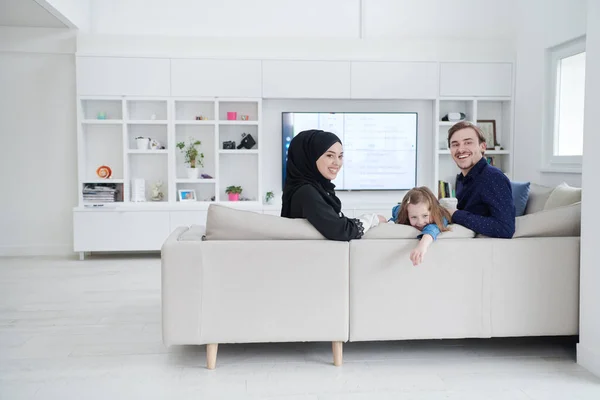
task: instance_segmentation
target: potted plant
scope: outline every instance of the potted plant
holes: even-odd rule
[[[273,192],[272,191],[268,191],[267,193],[266,191],[265,200],[266,204],[272,204],[272,201],[274,198],[275,197]]]
[[[239,201],[239,196],[242,192],[243,190],[241,186],[228,186],[225,191],[228,195],[229,201]]]
[[[200,172],[198,166],[203,167],[204,154],[198,152],[197,146],[201,146],[201,142],[190,137],[188,145],[184,142],[178,142],[176,145],[185,156],[185,163],[188,164],[187,173],[189,179],[198,179]]]

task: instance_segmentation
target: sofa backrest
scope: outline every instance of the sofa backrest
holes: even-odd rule
[[[326,240],[306,219],[294,219],[284,218],[277,216],[256,213],[251,211],[239,210],[224,206],[212,204],[208,207],[205,238],[207,240]]]

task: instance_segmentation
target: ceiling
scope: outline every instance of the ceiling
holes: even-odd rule
[[[61,28],[68,28],[68,27],[34,0],[0,0],[0,26],[23,27]]]

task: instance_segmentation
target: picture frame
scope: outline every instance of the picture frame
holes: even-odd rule
[[[195,201],[197,200],[196,195],[196,193],[194,189],[181,189],[179,190],[178,191],[178,195],[179,201],[183,202],[188,201]]]
[[[494,148],[497,144],[496,135],[496,120],[477,120],[477,125],[483,133],[485,139],[487,150],[494,150]]]

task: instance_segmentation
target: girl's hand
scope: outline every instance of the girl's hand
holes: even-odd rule
[[[423,262],[424,257],[427,251],[429,246],[433,241],[432,235],[425,234],[419,242],[419,244],[411,251],[410,255],[410,259],[415,267],[416,266]]]
[[[416,248],[411,251],[410,255],[410,259],[414,265],[412,266],[416,266],[423,262],[424,256],[427,250],[426,246],[425,248],[419,244]]]

